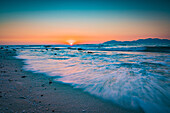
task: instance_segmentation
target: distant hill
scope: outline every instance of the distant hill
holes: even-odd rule
[[[113,40],[102,43],[104,44],[170,44],[170,40],[166,39],[151,38],[150,38],[146,39],[140,39],[132,41],[119,41]]]

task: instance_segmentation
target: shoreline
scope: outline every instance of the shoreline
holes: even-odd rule
[[[80,90],[81,89],[75,89],[71,86],[59,82],[55,82],[51,81],[49,77],[44,74],[38,73],[34,73],[30,71],[24,71],[22,68],[24,64],[23,60],[14,58],[13,56],[17,56],[16,55],[15,51],[7,50],[0,50],[0,75],[1,79],[0,80],[0,112],[35,112],[63,112],[75,112],[73,113],[82,112],[94,112],[99,113],[103,112],[110,113],[122,113],[139,112],[125,109],[115,105],[113,103],[105,101]]]

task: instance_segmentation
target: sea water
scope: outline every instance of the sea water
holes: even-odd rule
[[[163,112],[170,112],[170,54],[169,47],[162,47],[130,46],[114,46],[106,45],[108,46],[96,45],[86,45],[66,46],[62,46],[58,45],[49,47],[45,46],[27,47],[20,47],[17,58],[24,59],[25,64],[24,69],[29,70],[40,73],[44,73],[47,75],[52,77],[55,81],[59,81],[71,85],[75,88],[80,88],[84,91],[96,96],[112,102],[120,106],[130,109],[135,109],[150,113]]]

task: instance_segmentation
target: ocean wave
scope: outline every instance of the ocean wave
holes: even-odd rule
[[[28,49],[19,52],[17,58],[26,59],[24,69],[34,71],[34,72],[45,73],[49,76],[56,77],[54,80],[69,84],[76,88],[81,88],[82,90],[94,95],[110,101],[118,105],[131,109],[141,109],[147,113],[152,112],[170,112],[170,96],[169,89],[170,91],[169,83],[170,79],[169,72],[170,68],[169,64],[170,58],[170,53],[139,52],[135,52],[111,51],[101,51],[102,49],[93,50],[93,52],[88,54],[84,47],[83,50],[71,49],[67,49],[52,51],[46,50],[43,52],[40,50],[32,51]],[[139,51],[146,49],[146,47],[142,47]],[[88,51],[90,50],[88,47]],[[53,54],[56,53],[56,55]]]

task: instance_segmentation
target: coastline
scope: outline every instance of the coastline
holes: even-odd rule
[[[111,113],[122,113],[135,112],[133,111],[118,107],[110,102],[105,101],[93,96],[78,89],[74,89],[70,86],[69,85],[51,81],[50,78],[40,73],[34,73],[30,71],[24,71],[22,68],[24,64],[23,60],[12,57],[16,55],[15,51],[7,50],[0,50],[0,78],[1,76],[0,83],[0,112],[42,112],[75,112],[89,112],[104,113],[102,112]]]

